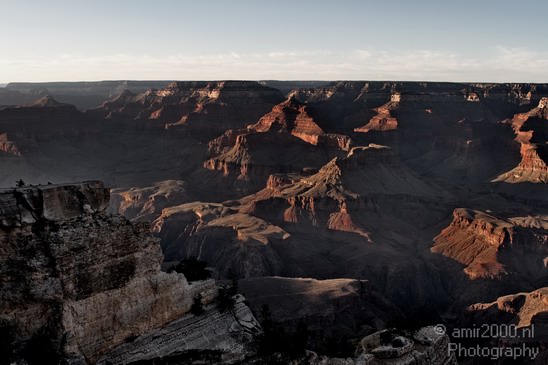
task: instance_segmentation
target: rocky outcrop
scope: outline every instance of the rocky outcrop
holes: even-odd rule
[[[465,265],[464,271],[470,279],[484,278],[501,279],[508,275],[519,275],[531,282],[545,280],[547,273],[546,259],[548,255],[548,223],[545,217],[519,217],[510,219],[497,217],[480,211],[458,208],[453,213],[453,220],[450,225],[434,238],[433,252],[442,254]]]
[[[469,333],[476,333],[475,340],[485,346],[501,346],[509,348],[528,348],[533,350],[525,353],[525,359],[530,358],[534,364],[544,364],[548,358],[548,288],[544,287],[530,292],[524,292],[502,296],[489,303],[477,303],[469,306],[459,318],[457,330],[463,329]]]
[[[16,156],[21,156],[21,154],[19,150],[14,142],[9,140],[7,133],[2,133],[4,134],[0,134],[0,152],[1,152],[7,155]]]
[[[0,240],[2,247],[0,254],[0,322],[14,334],[13,358],[24,358],[37,350],[32,346],[39,346],[75,364],[93,364],[115,347],[154,330],[158,330],[188,313],[196,296],[200,294],[205,305],[213,304],[217,294],[215,283],[211,280],[188,283],[182,274],[160,272],[160,265],[163,260],[158,240],[152,237],[146,224],[132,224],[123,217],[105,215],[110,193],[100,182],[87,182],[79,184],[27,187],[5,190],[0,193]],[[200,344],[199,349],[219,350],[239,359],[246,355],[242,352],[231,352],[228,345]],[[210,324],[226,330],[225,324],[238,333],[245,332],[243,327],[237,327],[236,318],[224,318],[222,324]],[[177,333],[176,339],[164,343],[165,348],[178,348],[179,341],[189,338],[183,333]],[[249,311],[241,317],[254,322]],[[126,363],[124,359],[113,357],[113,363]],[[153,351],[154,357],[163,355]]]
[[[544,326],[547,319],[546,313],[548,312],[548,288],[544,287],[531,292],[508,295],[498,298],[495,302],[489,303],[480,303],[474,304],[468,307],[465,314],[465,319],[477,324],[481,323],[498,324],[510,324],[514,325],[518,328],[525,327],[529,327],[536,324],[537,335],[543,335],[545,341],[548,341],[548,331]]]
[[[44,82],[40,83],[20,82],[9,83],[4,90],[0,88],[0,104],[15,105],[25,105],[42,96],[48,94],[60,102],[75,105],[81,110],[95,108],[107,99],[117,95],[124,90],[128,90],[135,93],[141,93],[146,91],[151,88],[164,88],[168,83],[168,81],[134,81],[124,80],[122,81],[75,82]],[[12,98],[4,101],[3,91]]]
[[[209,142],[209,148],[212,158],[204,162],[204,167],[212,171],[221,171],[224,176],[231,176],[231,180],[237,181],[240,185],[247,181],[247,192],[256,191],[263,187],[269,175],[280,172],[299,172],[308,167],[319,167],[330,157],[343,154],[350,149],[352,142],[349,136],[337,134],[325,133],[317,123],[308,105],[297,101],[293,96],[277,105],[256,123],[248,126],[244,129],[237,129],[229,130],[219,137]]]
[[[224,151],[204,162],[204,168],[218,172],[228,179],[224,184],[231,185],[248,193],[258,191],[264,187],[269,176],[274,173],[285,172],[299,172],[308,167],[318,168],[334,156],[347,153],[339,147],[346,147],[349,143],[347,139],[327,138],[324,134],[318,140],[325,144],[332,143],[337,144],[331,148],[321,148],[306,142],[290,133],[283,131],[270,130],[265,132],[247,132],[239,134],[235,132],[228,132],[210,143],[210,151]]]
[[[284,102],[275,106],[272,111],[264,116],[256,123],[247,127],[248,131],[263,132],[274,130],[284,130],[308,143],[315,145],[318,143],[319,136],[324,134],[323,130],[319,126],[309,112],[309,107],[291,97]]]
[[[360,346],[366,360],[365,364],[382,364],[437,365],[457,364],[455,355],[448,351],[449,342],[449,338],[446,334],[437,332],[435,327],[424,327],[412,333],[393,333],[389,330],[371,335],[366,337],[360,342]]]
[[[97,365],[116,364],[154,364],[160,359],[183,363],[199,363],[203,361],[208,361],[225,364],[238,363],[244,358],[254,355],[252,347],[248,346],[250,339],[261,334],[260,326],[249,309],[244,302],[245,298],[239,295],[235,298],[234,308],[227,312],[222,312],[214,305],[205,306],[204,313],[198,316],[188,315],[169,323],[167,326],[138,337],[117,347],[98,361]]]
[[[397,108],[401,99],[401,95],[398,93],[391,96],[391,101],[375,109],[376,114],[366,125],[354,129],[354,132],[359,132],[366,133],[370,131],[388,131],[397,129],[398,124],[398,120],[391,115],[391,111]]]
[[[389,147],[372,144],[365,147],[354,147],[345,158],[335,158],[321,168],[318,173],[306,178],[286,192],[292,195],[313,196],[329,196],[338,200],[344,196],[356,196],[377,193],[391,194],[406,193],[421,195],[428,195],[432,193],[432,189],[418,178],[414,173],[403,165]]]
[[[295,330],[299,322],[306,324],[311,337],[310,342],[313,348],[320,343],[327,337],[353,337],[362,336],[386,328],[386,324],[403,318],[403,314],[385,298],[373,288],[371,283],[365,280],[343,279],[321,280],[305,278],[261,277],[242,280],[238,283],[240,290],[246,297],[252,310],[256,313],[260,313],[265,304],[269,307],[273,320],[283,324],[284,328]]]
[[[276,104],[283,100],[283,96],[279,90],[263,86],[256,82],[248,81],[230,81],[192,82],[173,82],[163,89],[156,90],[152,89],[144,93],[136,94],[124,92],[110,101],[105,102],[101,107],[93,111],[94,114],[113,119],[139,120],[147,126],[153,128],[166,128],[169,132],[182,131],[189,131],[199,138],[208,139],[225,131],[230,128],[241,128],[256,121]]]
[[[424,327],[414,331],[384,330],[365,337],[360,341],[360,345],[356,352],[358,354],[353,358],[330,358],[309,352],[306,358],[298,364],[325,365],[428,365],[458,365],[455,354],[448,351],[449,345],[449,337],[445,334],[437,332],[434,327]]]
[[[279,227],[254,216],[239,213],[227,203],[222,204],[194,202],[164,209],[161,216],[153,222],[153,231],[157,233],[161,239],[166,261],[175,261],[190,257],[196,257],[212,264],[217,270],[220,277],[236,276],[241,278],[280,274],[284,264],[272,246],[273,244],[287,242],[290,235]]]
[[[160,216],[164,208],[193,201],[192,194],[188,192],[188,184],[182,181],[174,180],[168,180],[159,182],[150,187],[138,188],[124,188],[112,189],[109,210],[110,212],[122,214],[127,218],[136,221],[146,221],[151,222]]]
[[[516,141],[520,143],[520,147],[521,160],[518,166],[511,170],[499,176],[494,180],[495,182],[518,183],[522,182],[541,183],[548,183],[548,149],[547,145],[548,137],[546,126],[548,123],[548,98],[545,97],[540,100],[537,107],[528,112],[515,115],[511,122],[513,128],[516,134]]]
[[[59,108],[63,108],[76,109],[75,106],[68,104],[58,102],[49,95],[46,95],[36,100],[28,106],[33,107],[39,107],[41,108],[46,107]]]
[[[101,183],[93,181],[80,184],[66,185],[50,185],[38,187],[22,187],[14,189],[6,189],[0,190],[2,194],[2,208],[0,212],[0,227],[6,229],[39,223],[43,220],[62,220],[75,218],[83,214],[90,214],[96,211],[102,211],[108,206],[109,198],[109,191],[103,187]]]

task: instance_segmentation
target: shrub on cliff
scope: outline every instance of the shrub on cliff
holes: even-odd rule
[[[14,334],[13,328],[6,322],[0,320],[0,365],[10,365],[13,361],[13,353],[14,347],[13,349]]]
[[[194,301],[191,307],[191,313],[195,315],[199,315],[203,314],[204,310],[203,307],[202,298],[201,294],[198,294],[194,299]]]
[[[306,324],[301,321],[294,332],[288,333],[282,324],[272,319],[269,307],[265,304],[261,309],[260,317],[263,333],[258,339],[258,355],[263,363],[272,364],[286,364],[305,355],[306,347],[308,343],[308,330]]]
[[[220,312],[223,312],[234,309],[235,301],[233,295],[237,294],[233,291],[232,287],[220,287],[218,293],[219,293],[218,297],[219,303],[218,307]]]
[[[207,269],[207,262],[198,260],[194,257],[182,260],[178,264],[171,267],[166,271],[170,272],[175,271],[183,274],[189,282],[208,279],[212,275],[211,271]]]

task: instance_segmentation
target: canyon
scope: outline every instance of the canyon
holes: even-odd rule
[[[12,355],[22,357],[37,336],[75,364],[154,363],[162,355],[174,363],[209,361],[232,363],[259,362],[254,344],[262,338],[262,307],[269,306],[272,318],[290,333],[302,323],[308,328],[308,347],[302,363],[367,363],[446,364],[467,360],[441,356],[451,338],[434,333],[432,325],[469,326],[486,323],[546,326],[546,289],[548,280],[548,84],[345,81],[330,82],[228,81],[196,81],[9,84],[0,90],[0,194],[0,301],[0,321],[13,335]],[[208,263],[213,278],[194,282],[167,268],[191,257]],[[235,308],[227,313],[219,308],[219,291],[229,282],[236,283]],[[353,349],[345,353],[324,353],[326,339],[340,338]],[[200,317],[190,313],[193,300],[200,293],[206,311]],[[390,335],[402,344],[394,349],[383,342]],[[539,329],[538,346],[548,345],[546,333]]]

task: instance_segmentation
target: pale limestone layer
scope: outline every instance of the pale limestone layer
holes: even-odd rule
[[[172,358],[183,357],[184,353],[191,350],[209,352],[217,355],[219,361],[226,364],[240,361],[252,354],[247,344],[253,340],[254,336],[260,334],[260,326],[249,309],[244,303],[244,296],[238,295],[233,309],[222,313],[214,306],[206,306],[204,314],[197,316],[190,314],[184,316],[170,323],[163,328],[146,334],[128,343],[121,345],[99,360],[98,364],[104,364],[121,365],[135,362],[156,359],[160,353],[165,358]]]

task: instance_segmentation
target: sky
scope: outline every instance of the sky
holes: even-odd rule
[[[548,27],[546,23],[548,0],[393,0],[389,1],[345,0],[108,0],[0,0],[0,83],[20,81],[84,81],[129,79],[138,80],[209,80],[232,79],[261,80],[401,80],[483,82],[548,82]]]

